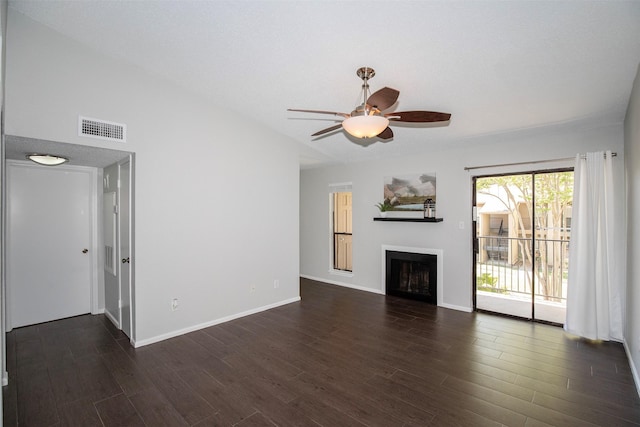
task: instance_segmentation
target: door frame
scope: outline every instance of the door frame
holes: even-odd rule
[[[351,271],[335,269],[334,259],[335,255],[334,228],[335,203],[334,201],[335,193],[348,192],[352,193],[352,198],[353,196],[352,182],[344,182],[340,183],[331,183],[328,187],[328,224],[329,232],[327,236],[329,245],[328,258],[328,270],[329,274],[338,276],[349,277],[354,277],[353,266]],[[352,264],[353,262],[353,251],[352,253]]]
[[[103,173],[102,186],[102,195],[109,193],[115,193],[115,222],[114,228],[115,238],[113,243],[114,247],[114,259],[115,269],[111,271],[103,267],[104,293],[105,297],[104,304],[104,313],[108,320],[117,328],[125,333],[133,345],[135,341],[135,332],[134,279],[133,260],[134,236],[134,182],[135,168],[134,164],[135,154],[129,152],[121,159],[102,168]],[[128,256],[130,260],[127,277],[128,281],[127,287],[128,299],[124,298],[123,285],[123,265],[122,261],[125,257],[123,253],[123,217],[124,211],[123,207],[127,209],[128,227],[127,225],[128,237],[124,246],[128,246]],[[128,164],[128,182],[125,195],[127,199],[123,205],[123,194],[125,183],[123,183],[123,166]],[[125,306],[129,307],[129,322],[126,326],[122,320]],[[102,220],[101,234],[105,232],[104,225],[107,219],[104,212]]]
[[[118,162],[118,190],[117,199],[118,211],[117,222],[118,268],[119,298],[119,321],[121,330],[127,335],[131,342],[134,342],[133,336],[134,326],[133,283],[133,263],[129,260],[133,259],[133,154],[132,154]],[[123,328],[123,291],[123,262],[120,260],[123,259],[123,214],[122,191],[124,187],[122,177],[123,165],[128,164],[128,175],[127,190],[127,223],[125,225],[127,229],[127,238],[128,254],[127,258],[128,270],[127,278],[129,317],[129,327],[127,331]]]
[[[532,208],[535,209],[535,191],[532,190],[535,186],[535,174],[543,172],[539,170],[533,171],[516,172],[500,173],[495,173],[476,175],[472,176],[472,205],[473,215],[472,238],[473,253],[472,254],[472,281],[473,303],[473,311],[479,311],[503,316],[512,317],[529,321],[537,321],[535,318],[535,301],[533,294],[535,287],[535,274],[532,274],[531,283],[532,294],[531,303],[530,316],[526,318],[505,313],[491,311],[477,308],[477,263],[479,251],[478,231],[477,228],[478,224],[477,191],[477,180],[483,178],[500,177],[520,175],[531,175],[532,195],[533,199]],[[532,233],[531,250],[533,250],[535,241],[535,233]],[[535,215],[535,211],[531,213],[533,222]],[[550,170],[547,172],[553,172],[556,170]],[[535,263],[532,263],[533,270]]]
[[[536,277],[532,271],[532,295],[530,316],[525,318],[508,314],[484,310],[477,308],[477,258],[479,251],[479,246],[477,228],[478,215],[477,210],[476,189],[477,179],[482,178],[511,176],[516,175],[531,175],[532,195],[532,206],[533,212],[531,212],[533,222],[535,219],[536,194],[535,190],[536,180],[536,175],[574,171],[574,166],[569,166],[565,167],[561,167],[529,170],[525,171],[514,171],[502,173],[490,173],[475,175],[471,176],[472,192],[472,225],[471,229],[472,243],[472,304],[473,311],[480,311],[503,316],[513,317],[534,322],[550,324],[556,324],[549,321],[537,319],[535,316],[535,300],[534,295],[535,283]],[[531,250],[534,251],[536,240],[535,233],[532,233],[531,244]],[[535,261],[532,265],[532,269],[535,268]]]

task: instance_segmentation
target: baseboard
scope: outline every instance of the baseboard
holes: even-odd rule
[[[366,287],[330,280],[307,275],[300,275],[300,277],[315,281],[322,282],[334,285],[341,286],[358,290],[370,292],[382,295],[386,295],[383,291]],[[468,312],[473,312],[472,308],[468,307],[459,306],[445,303],[441,303],[440,307],[459,311]]]
[[[467,312],[469,313],[473,311],[473,309],[469,307],[460,306],[446,303],[443,303],[439,306],[441,307],[459,311]]]
[[[300,301],[300,296],[296,297],[246,311],[199,324],[146,339],[135,341],[131,340],[132,345],[137,348],[189,333],[212,326],[254,314],[288,304]]]
[[[316,281],[330,284],[349,288],[357,290],[369,292],[378,294],[385,295],[385,293],[379,289],[375,289],[367,287],[331,280],[325,278],[321,278],[307,275],[300,275],[300,277]]]
[[[2,374],[2,386],[7,386],[9,383],[8,372],[6,371],[5,370]]]
[[[640,378],[637,367],[635,366],[634,361],[632,357],[631,352],[627,344],[626,339],[623,339],[623,346],[625,350],[629,363],[632,374],[639,397],[640,395]]]
[[[120,326],[119,322],[108,310],[104,310],[104,313],[107,318],[113,323],[116,328],[121,329]]]

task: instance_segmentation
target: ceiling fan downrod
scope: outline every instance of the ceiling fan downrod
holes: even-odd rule
[[[368,80],[375,76],[375,70],[371,68],[367,67],[360,67],[356,72],[357,76],[363,80],[363,84],[362,87],[364,96],[363,105],[363,114],[368,115],[367,107],[367,103],[369,88]]]

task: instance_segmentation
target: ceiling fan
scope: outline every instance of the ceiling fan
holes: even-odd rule
[[[368,67],[361,67],[355,72],[363,81],[363,103],[355,108],[351,113],[347,113],[319,110],[297,109],[288,109],[288,111],[326,114],[344,117],[344,120],[340,123],[312,134],[312,136],[319,136],[341,128],[351,135],[358,138],[370,138],[377,137],[386,141],[393,137],[393,132],[388,126],[394,122],[422,123],[445,122],[450,120],[451,114],[431,111],[408,111],[383,113],[398,101],[399,91],[391,88],[385,87],[369,95],[369,86],[368,81],[375,76],[375,70]]]

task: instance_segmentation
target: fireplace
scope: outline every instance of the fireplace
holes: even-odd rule
[[[438,258],[437,254],[406,252],[391,250],[385,250],[385,286],[386,294],[419,300],[438,305],[437,293],[438,289]]]

